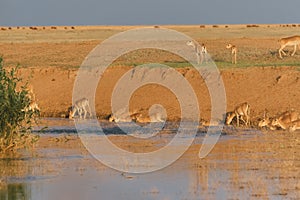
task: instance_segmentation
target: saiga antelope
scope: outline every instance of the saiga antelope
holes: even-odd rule
[[[263,119],[259,121],[258,126],[259,128],[266,127],[267,127],[271,130],[276,130],[276,127],[274,126],[272,126],[272,120],[268,117],[266,116],[266,112],[264,112],[264,117]]]
[[[29,106],[29,110],[36,111],[40,111],[40,109],[37,103],[35,102],[37,101],[32,101]]]
[[[299,113],[295,111],[289,111],[285,112],[280,115],[274,119],[273,118],[272,125],[273,126],[278,126],[283,129],[285,130],[289,128],[291,125],[291,123],[299,119]]]
[[[30,111],[35,112],[36,111],[40,112],[40,109],[37,103],[35,103],[37,102],[32,100],[28,107],[28,108],[23,109],[21,110],[26,112]]]
[[[31,85],[29,85],[27,91],[27,95],[26,95],[30,101],[30,103],[28,107],[28,108],[22,110],[27,112],[29,110],[34,112],[36,111],[40,111],[40,109],[36,101],[36,97],[34,92],[33,91],[33,86]]]
[[[161,113],[157,112],[159,113],[153,113],[153,114],[149,116],[145,116],[142,114],[137,115],[136,117],[136,121],[140,123],[144,123],[159,122],[165,122],[166,120],[166,116],[165,116]]]
[[[261,120],[260,120],[258,124],[259,129],[260,128],[265,127],[267,127],[271,130],[276,130],[276,127],[274,126],[272,126],[272,120],[269,118],[265,118]]]
[[[226,47],[226,48],[231,50],[232,63],[235,64],[237,64],[237,47],[236,46],[232,44],[228,44]]]
[[[188,41],[186,44],[189,46],[193,47],[196,53],[197,57],[197,62],[198,64],[202,64],[204,62],[202,61],[207,62],[207,49],[204,43],[200,44],[202,45],[200,46],[192,41]]]
[[[81,99],[77,101],[76,101],[74,105],[69,113],[69,118],[71,119],[76,115],[74,114],[78,113],[79,117],[82,118],[82,116],[85,120],[88,112],[90,116],[92,115],[91,112],[89,104],[89,100],[87,98],[83,98]],[[83,116],[82,115],[83,113]]]
[[[291,56],[295,56],[293,55],[295,54],[297,49],[297,45],[300,45],[300,36],[296,35],[298,36],[294,36],[283,38],[282,37],[279,41],[280,45],[279,51],[278,49],[279,55],[279,56],[282,60],[282,56],[281,52],[282,53],[285,55],[287,54],[282,50],[286,47],[289,46],[294,46],[294,50],[292,54],[291,55]]]
[[[250,106],[247,102],[243,102],[245,103],[239,104],[239,105],[235,107],[234,111],[232,112],[227,113],[226,121],[225,121],[228,126],[236,116],[237,122],[237,126],[239,126],[239,120],[241,116],[241,120],[244,122],[246,126],[250,124]],[[246,119],[244,121],[243,117],[244,115]]]
[[[292,122],[290,128],[289,126],[289,131],[292,132],[296,130],[299,130],[300,128],[300,120],[299,119],[297,120]]]
[[[109,117],[109,122],[129,122],[136,121],[138,115],[139,117],[140,113],[136,110],[130,111],[128,113],[128,108],[126,107],[118,110]]]

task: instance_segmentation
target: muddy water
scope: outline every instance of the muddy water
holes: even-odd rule
[[[211,153],[205,159],[199,159],[198,154],[204,135],[205,129],[200,128],[193,144],[185,154],[173,164],[159,171],[143,174],[132,174],[124,173],[108,168],[92,157],[86,150],[76,135],[76,130],[72,121],[67,120],[47,119],[42,123],[47,124],[48,128],[43,134],[33,153],[21,152],[19,157],[13,158],[1,158],[0,163],[0,199],[60,199],[64,200],[73,199],[168,199],[291,199],[299,199],[300,195],[300,132],[289,133],[282,131],[273,132],[241,129],[237,130],[229,129],[225,130],[219,141]],[[106,123],[110,140],[121,147],[130,151],[148,151],[159,148],[170,141],[174,135],[174,128],[171,124],[165,134],[139,142],[123,134],[111,124]]]

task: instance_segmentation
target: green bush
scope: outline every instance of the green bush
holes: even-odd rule
[[[16,73],[19,67],[14,68],[9,71],[6,71],[3,66],[3,60],[0,56],[0,152],[15,151],[18,149],[31,147],[38,139],[37,135],[31,135],[33,124],[38,117],[39,111],[30,109],[30,106],[32,99],[27,88],[28,84],[28,80],[24,83],[21,78],[17,77]]]

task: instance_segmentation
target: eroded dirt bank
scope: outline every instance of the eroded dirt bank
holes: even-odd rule
[[[300,84],[300,73],[296,68],[290,67],[251,67],[246,69],[239,68],[222,70],[221,73],[225,86],[227,102],[227,111],[231,111],[237,104],[247,101],[251,106],[251,114],[253,118],[262,117],[265,108],[271,116],[290,109],[300,110],[300,103],[299,98],[300,92],[299,88]],[[19,70],[22,76],[27,77],[31,74],[33,75],[29,82],[33,85],[37,100],[41,110],[42,116],[54,117],[64,117],[72,103],[72,95],[73,87],[77,74],[77,69],[45,68],[23,68]],[[168,89],[158,85],[153,84],[141,87],[131,96],[130,109],[138,109],[146,112],[153,103],[160,103],[166,108],[169,120],[180,118],[180,107],[175,95],[171,93]],[[100,81],[97,89],[95,105],[97,114],[100,118],[106,118],[111,112],[111,95],[115,85],[122,75],[132,68],[128,67],[112,67],[105,71]],[[211,104],[206,85],[195,69],[185,68],[181,68],[177,69],[189,82],[197,95],[201,113],[200,117],[206,120],[210,118]]]

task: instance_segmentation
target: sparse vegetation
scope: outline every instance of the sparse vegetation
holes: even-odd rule
[[[17,77],[16,74],[18,68],[16,67],[10,70],[11,71],[6,71],[3,66],[3,61],[0,57],[0,153],[11,151],[15,151],[22,148],[28,148],[32,146],[37,140],[38,136],[31,134],[32,124],[35,120],[39,113],[30,109],[30,105],[31,101],[30,95],[27,89],[27,82],[22,85],[22,79]]]
[[[253,24],[249,24],[245,26],[248,28],[258,28],[259,26],[260,25]]]
[[[278,52],[279,45],[277,40],[283,37],[295,35],[299,34],[299,28],[285,28],[279,25],[269,25],[273,28],[267,28],[267,25],[260,25],[256,28],[246,28],[247,25],[219,25],[219,28],[212,28],[212,25],[200,24],[196,26],[190,26],[166,27],[173,29],[188,35],[196,40],[199,44],[204,43],[208,46],[210,55],[220,68],[229,67],[274,66],[299,66],[299,52],[296,52],[295,56],[289,56],[292,52],[292,47],[288,47],[284,50],[288,54],[283,60],[279,59]],[[6,36],[6,31],[0,31],[2,34],[0,38],[1,42],[0,48],[0,52],[3,52],[6,59],[6,66],[16,66],[19,62],[24,67],[58,67],[66,69],[78,68],[86,55],[97,45],[112,35],[128,29],[123,27],[92,27],[78,28],[74,26],[68,27],[68,31],[64,33],[64,27],[52,26],[57,28],[58,31],[54,33],[50,26],[45,28],[45,31],[32,31],[25,37],[20,37],[21,32],[13,29],[10,33],[10,37]],[[141,50],[138,52],[134,52],[121,56],[111,64],[115,66],[134,66],[138,64],[153,62],[162,63],[172,63],[171,65],[177,67],[185,67],[184,60],[181,58],[159,50]],[[238,66],[233,65],[228,62],[230,54],[226,49],[224,44],[231,42],[239,47],[238,58]],[[9,43],[14,43],[13,48]],[[29,41],[40,41],[38,43]],[[38,29],[43,30],[43,26]],[[227,30],[223,27],[228,26]],[[159,25],[160,28],[165,26]],[[1,27],[7,29],[7,27]]]
[[[36,27],[28,27],[32,30],[38,30],[38,28]]]

